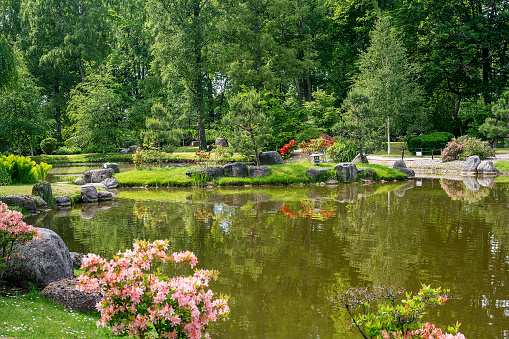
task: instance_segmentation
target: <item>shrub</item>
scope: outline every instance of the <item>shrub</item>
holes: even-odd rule
[[[448,142],[454,138],[453,134],[445,132],[437,132],[426,135],[414,136],[408,137],[407,143],[410,152],[415,153],[422,150],[423,154],[431,154],[432,150],[436,151],[445,148]]]
[[[293,151],[295,148],[295,140],[291,140],[289,143],[284,145],[279,151],[283,159],[288,159],[291,155]]]
[[[52,165],[49,165],[43,162],[39,163],[41,164],[36,165],[35,170],[36,170],[36,174],[39,181],[45,181],[48,172],[52,167]]]
[[[325,151],[328,158],[330,158],[336,162],[351,162],[355,157],[358,153],[358,148],[354,141],[348,141],[344,142],[336,141],[334,144],[329,146]]]
[[[54,138],[46,138],[41,141],[40,146],[41,150],[46,154],[51,155],[57,146],[57,140]]]
[[[323,153],[330,146],[334,144],[334,142],[321,137],[316,139],[312,139],[311,138],[309,142],[302,142],[298,144],[298,147],[302,150],[303,154],[308,155],[312,154],[313,153]]]
[[[194,274],[188,277],[176,276],[170,278],[161,274],[161,269],[156,267],[158,262],[173,264],[176,270],[188,264],[192,269],[197,263],[197,257],[191,252],[174,253],[167,256],[168,240],[157,240],[152,243],[138,239],[133,246],[133,250],[127,250],[108,261],[97,255],[90,254],[85,257],[81,268],[84,272],[79,278],[78,286],[82,290],[102,293],[105,297],[97,307],[102,314],[98,326],[109,326],[112,333],[146,338],[149,333],[157,332],[157,337],[180,338],[210,338],[208,333],[202,333],[210,323],[227,318],[229,311],[226,298],[213,299],[214,293],[208,289],[209,283],[217,278],[219,272],[211,270],[196,270]]]
[[[481,159],[485,159],[491,156],[495,156],[495,151],[491,147],[489,143],[476,138],[470,137],[466,135],[455,139],[454,139],[448,143],[446,148],[442,151],[442,161],[464,160],[470,156],[477,155]]]
[[[36,178],[35,162],[31,161],[29,157],[18,156],[12,155],[6,156],[0,156],[0,167],[4,169],[10,177],[13,184],[25,184],[34,183],[37,181]]]
[[[22,213],[17,211],[10,210],[6,204],[0,202],[0,279],[1,281],[13,249],[14,245],[18,243],[23,243],[27,244],[33,240],[38,241],[40,237],[38,230],[22,221]]]
[[[56,155],[68,155],[77,154],[81,154],[81,150],[79,147],[75,147],[63,146],[56,149],[55,152]]]
[[[0,166],[0,186],[4,186],[11,185],[12,181],[10,175],[6,170],[6,169]]]

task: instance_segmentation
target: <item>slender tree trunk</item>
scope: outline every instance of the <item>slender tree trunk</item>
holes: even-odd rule
[[[391,154],[391,149],[390,132],[390,119],[391,118],[387,117],[387,140],[388,150],[388,154]]]
[[[308,70],[306,73],[306,100],[309,102],[313,101],[312,100],[312,87],[310,73]]]
[[[300,105],[302,106],[303,104],[303,98],[301,90],[299,81],[297,77],[294,78],[297,93]]]
[[[455,123],[459,129],[460,133],[460,135],[463,135],[464,133],[463,126],[461,122],[458,117],[461,104],[461,98],[458,96],[456,96],[455,101],[455,105],[454,109],[452,113],[452,119]]]

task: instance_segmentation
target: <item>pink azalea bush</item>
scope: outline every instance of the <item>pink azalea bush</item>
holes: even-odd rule
[[[451,161],[456,160],[464,160],[470,156],[478,155],[481,160],[495,155],[495,151],[491,147],[488,142],[482,141],[479,139],[466,135],[454,139],[448,143],[446,147],[442,152],[441,158],[443,162]]]
[[[22,213],[17,211],[10,210],[6,204],[0,202],[0,281],[3,276],[9,259],[10,259],[13,248],[16,243],[22,243],[27,244],[33,241],[37,241],[41,238],[38,230],[22,221]]]
[[[442,333],[442,330],[431,323],[427,322],[419,329],[410,331],[405,334],[399,334],[395,332],[390,333],[384,330],[382,332],[382,338],[385,339],[466,339],[464,335],[458,332],[457,334]]]
[[[156,332],[160,338],[210,338],[209,334],[204,331],[210,323],[227,318],[229,311],[226,298],[213,299],[214,294],[209,288],[209,282],[215,280],[219,273],[213,270],[195,270],[194,274],[188,277],[176,276],[170,278],[153,272],[155,262],[172,263],[176,270],[186,265],[192,268],[197,264],[197,257],[191,252],[183,252],[167,255],[168,240],[157,240],[152,243],[138,239],[133,245],[133,249],[120,253],[109,261],[95,254],[89,254],[84,258],[82,266],[84,273],[80,275],[78,285],[80,290],[99,292],[106,296],[97,306],[102,318],[96,325],[109,328],[113,334],[128,334],[132,337],[145,338],[149,332]]]

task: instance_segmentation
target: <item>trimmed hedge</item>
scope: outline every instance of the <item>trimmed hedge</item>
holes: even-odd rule
[[[410,152],[414,154],[422,149],[423,154],[431,154],[433,148],[435,154],[440,154],[439,150],[445,148],[448,142],[454,138],[453,134],[446,132],[435,132],[427,135],[413,136],[409,137],[407,141],[408,147]]]

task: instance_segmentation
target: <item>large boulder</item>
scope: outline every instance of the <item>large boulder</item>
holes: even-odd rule
[[[362,155],[359,153],[352,161],[352,163],[364,163],[368,164],[369,162],[367,157],[365,153],[362,153]]]
[[[272,165],[283,164],[284,162],[282,157],[279,152],[275,151],[270,151],[268,152],[262,152],[259,156],[260,160],[260,164],[263,166],[268,165]]]
[[[97,193],[98,197],[98,201],[105,201],[112,200],[113,196],[114,196],[112,192],[106,191],[98,191]]]
[[[111,178],[113,175],[113,169],[109,168],[105,168],[107,169],[99,169],[86,171],[83,178],[86,184],[87,183],[99,183],[103,181],[103,180],[107,178]]]
[[[65,195],[57,195],[59,196],[55,196],[54,198],[56,202],[57,206],[63,207],[66,206],[71,206],[72,202],[69,196]]]
[[[0,196],[0,201],[8,205],[15,205],[25,209],[26,211],[30,212],[34,212],[38,209],[37,208],[35,200],[32,196],[28,195],[8,195],[4,196]]]
[[[38,209],[44,209],[48,207],[48,205],[44,199],[39,196],[33,196],[35,202]]]
[[[234,163],[230,163],[223,166],[224,174],[225,176],[232,177],[237,177],[241,178],[246,177],[247,172],[247,168],[248,168],[246,164],[240,162],[236,162]]]
[[[114,178],[108,178],[104,180],[100,183],[103,184],[108,189],[113,188],[117,188],[119,184],[118,179]]]
[[[106,162],[108,163],[104,163],[102,166],[103,169],[109,168],[113,169],[114,173],[120,173],[119,164],[117,163],[112,163]]]
[[[32,191],[32,195],[41,197],[45,202],[51,204],[53,201],[53,197],[51,185],[49,182],[45,182],[41,183],[38,183],[33,186]]]
[[[403,159],[399,159],[393,164],[393,168],[398,170],[406,174],[407,174],[408,178],[412,178],[415,176],[415,172],[412,170],[407,168],[407,167]]]
[[[78,278],[76,277],[71,277],[69,278],[53,282],[46,287],[41,293],[43,297],[50,299],[53,302],[61,305],[67,309],[88,313],[97,311],[96,306],[103,298],[101,294],[94,292],[88,292],[80,291],[77,286]]]
[[[80,178],[75,179],[75,184],[79,185],[83,185],[87,183],[85,181],[83,178],[79,177]]]
[[[481,161],[479,165],[477,167],[477,172],[478,174],[487,175],[496,175],[498,172],[492,161],[488,160],[483,160],[485,161]]]
[[[120,149],[119,152],[119,154],[129,154],[131,153],[129,149]]]
[[[85,185],[81,187],[81,194],[82,200],[84,203],[97,202],[98,200],[98,196],[96,187],[91,185]]]
[[[310,167],[306,172],[306,173],[310,179],[314,181],[322,177],[324,178],[324,180],[328,179],[329,174],[331,170],[330,168],[320,168]]]
[[[229,146],[227,140],[224,138],[216,138],[215,143],[216,146],[227,147]]]
[[[186,175],[190,176],[194,176],[199,172],[211,179],[215,179],[220,178],[224,176],[224,172],[222,167],[206,167],[204,168],[191,168],[186,171]]]
[[[358,176],[358,170],[355,164],[351,163],[340,163],[334,166],[334,170],[335,170],[339,181],[342,182],[352,182],[357,180]]]
[[[476,156],[471,156],[466,159],[463,168],[463,173],[468,174],[477,174],[477,168],[481,161],[479,157],[480,156],[474,155]]]
[[[133,146],[129,146],[128,149],[129,149],[129,153],[135,153],[140,146],[138,145],[131,145]]]
[[[262,166],[252,166],[248,168],[248,177],[253,177],[255,178],[265,176],[270,174],[270,170],[268,167]]]
[[[12,257],[2,279],[15,286],[29,287],[29,282],[42,289],[52,282],[67,278],[72,277],[74,273],[72,260],[67,247],[59,236],[52,230],[41,228],[37,228],[42,238],[38,241],[33,241],[28,244],[19,244],[14,247],[13,252],[20,255]]]

